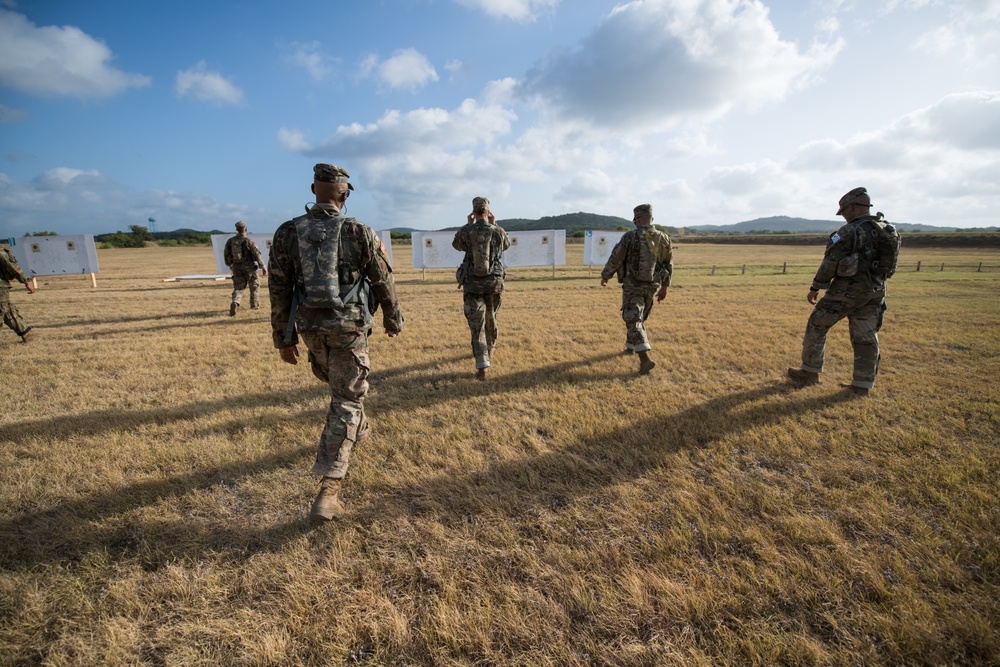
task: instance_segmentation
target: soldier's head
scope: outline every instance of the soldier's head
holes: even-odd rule
[[[845,194],[839,201],[839,206],[837,214],[842,216],[849,222],[869,213],[872,205],[868,194],[866,188],[862,187],[857,187]]]
[[[350,193],[354,188],[350,181],[350,173],[345,169],[333,164],[319,163],[314,166],[314,179],[311,191],[316,195],[317,203],[334,204],[339,210],[343,208]]]
[[[647,226],[651,224],[653,220],[652,209],[652,204],[640,204],[633,209],[633,221],[636,226]]]
[[[247,226],[245,222],[241,220],[235,223],[235,227],[236,231],[240,234],[247,234]]]
[[[490,202],[488,198],[479,196],[473,198],[472,202],[473,208],[473,213],[478,216],[484,216],[489,212]]]

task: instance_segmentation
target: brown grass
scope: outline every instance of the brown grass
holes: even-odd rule
[[[348,521],[312,530],[304,517],[318,484],[308,471],[325,411],[326,391],[303,366],[284,366],[271,346],[266,310],[227,317],[229,283],[161,283],[169,275],[214,272],[208,248],[101,250],[97,290],[83,277],[41,279],[38,293],[14,292],[15,301],[42,337],[24,346],[6,329],[0,337],[7,400],[0,433],[0,663],[18,665],[767,665],[996,664],[1000,657],[1000,544],[998,271],[948,270],[947,265],[1000,264],[997,249],[919,249],[946,271],[902,271],[892,282],[883,341],[883,369],[871,400],[849,400],[837,382],[849,380],[852,357],[845,322],[832,332],[823,385],[795,391],[782,380],[786,366],[796,365],[808,310],[804,296],[822,248],[679,245],[676,285],[648,322],[658,366],[649,378],[635,377],[636,360],[618,355],[624,339],[617,287],[599,288],[597,268],[578,267],[583,247],[569,246],[569,267],[512,271],[501,315],[501,337],[490,382],[476,383],[460,296],[448,271],[413,271],[405,248],[395,258],[407,329],[398,339],[372,337],[373,376],[368,408],[376,433],[353,461],[346,486]]]

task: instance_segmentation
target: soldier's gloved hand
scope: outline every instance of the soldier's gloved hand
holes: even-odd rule
[[[663,285],[657,294],[657,303],[662,302],[665,298],[667,293],[668,285]]]
[[[288,348],[280,348],[279,353],[282,361],[293,365],[297,364],[297,357],[300,355],[296,345]]]
[[[818,290],[811,289],[807,295],[807,299],[808,303],[812,305],[816,305],[818,298]]]

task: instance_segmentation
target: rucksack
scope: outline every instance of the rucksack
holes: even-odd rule
[[[478,225],[473,227],[470,236],[473,274],[477,277],[484,277],[490,275],[492,268],[491,255],[493,235],[492,229],[485,225]]]
[[[305,306],[317,308],[342,308],[344,304],[340,297],[339,262],[339,250],[342,225],[352,219],[339,216],[332,216],[318,219],[307,215],[295,219],[301,266],[301,283],[304,293],[301,304]]]
[[[636,280],[643,282],[653,282],[656,274],[656,267],[659,262],[668,260],[672,257],[669,238],[651,226],[638,232],[638,262]]]
[[[896,272],[901,241],[899,233],[893,225],[885,221],[882,213],[878,212],[875,218],[871,222],[872,229],[871,242],[866,249],[866,259],[869,263],[871,272],[887,279],[892,277]]]
[[[244,240],[242,236],[233,237],[229,242],[229,248],[232,264],[237,264],[242,262],[244,258]]]

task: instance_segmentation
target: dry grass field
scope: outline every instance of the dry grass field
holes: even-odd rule
[[[369,411],[375,434],[355,456],[345,487],[348,520],[313,529],[305,518],[319,482],[309,473],[328,398],[305,364],[284,365],[271,345],[266,309],[228,317],[229,282],[161,282],[167,276],[215,272],[210,248],[101,249],[96,290],[86,277],[42,278],[34,296],[20,289],[12,296],[40,337],[23,346],[7,328],[0,335],[0,365],[6,402],[0,420],[0,665],[989,665],[1000,660],[1000,249],[921,249],[907,253],[890,288],[881,373],[871,399],[851,399],[838,383],[849,380],[852,356],[845,322],[832,331],[823,385],[799,390],[785,384],[785,368],[797,364],[809,306],[804,300],[821,247],[679,245],[675,285],[648,321],[658,368],[640,379],[634,357],[624,357],[619,288],[599,286],[598,268],[581,267],[582,246],[570,245],[568,267],[511,271],[491,381],[476,383],[461,299],[450,272],[412,270],[407,246],[396,247],[397,279],[407,325],[399,339],[373,335]]]

